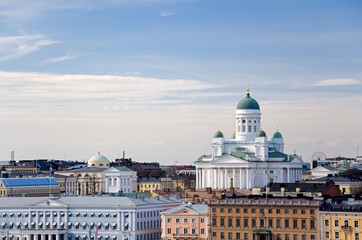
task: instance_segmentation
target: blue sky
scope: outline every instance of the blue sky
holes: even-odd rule
[[[362,3],[358,1],[263,1],[161,0],[58,1],[34,0],[31,5],[26,0],[2,0],[0,5],[0,107],[2,114],[0,121],[0,159],[9,159],[11,149],[15,151],[16,159],[33,158],[60,158],[86,160],[99,150],[112,160],[124,150],[137,161],[159,161],[163,163],[192,163],[196,156],[210,151],[211,137],[219,126],[226,136],[231,136],[234,128],[234,113],[237,102],[244,96],[247,83],[251,85],[251,94],[261,104],[263,127],[271,137],[277,125],[285,138],[287,152],[297,151],[308,162],[313,152],[322,151],[329,157],[340,155],[356,156],[356,144],[362,145],[360,118],[362,118],[362,81],[361,77],[362,55]]]

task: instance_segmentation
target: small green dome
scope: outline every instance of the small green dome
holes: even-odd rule
[[[261,130],[257,133],[257,137],[266,137],[266,135],[265,131]]]
[[[273,138],[283,138],[281,133],[278,131],[273,134]]]
[[[214,138],[224,138],[224,137],[223,133],[219,130],[214,134]]]
[[[235,139],[236,136],[234,135],[236,135],[235,132],[234,132],[231,137],[231,139]]]
[[[249,92],[248,92],[245,98],[240,101],[237,106],[237,109],[260,109],[258,102],[254,99],[250,97],[250,96]]]

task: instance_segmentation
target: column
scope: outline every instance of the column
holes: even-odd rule
[[[244,188],[242,186],[242,179],[243,177],[242,172],[242,168],[240,168],[239,178],[240,176],[239,182],[240,180],[239,185],[239,189],[240,189]]]
[[[218,170],[216,167],[214,170],[214,174],[215,178],[214,176],[215,183],[214,187],[216,188],[214,189],[218,189]]]
[[[224,182],[225,186],[225,188],[226,190],[228,186],[227,182],[228,170],[229,169],[225,168],[225,174],[224,178],[225,184]]]
[[[287,182],[290,183],[290,168],[287,168]]]
[[[214,186],[214,173],[213,168],[210,168],[210,186],[213,190]]]
[[[235,172],[235,168],[233,168],[233,187],[236,188],[236,181],[237,183],[235,176],[236,176]],[[230,185],[230,187],[231,187],[231,186]]]
[[[219,185],[219,189],[222,189],[223,188],[222,181],[222,172],[220,168],[218,169],[219,175],[218,173]]]
[[[199,171],[196,167],[196,189],[197,189],[199,184],[198,180],[200,179],[198,177],[199,173],[198,175]]]

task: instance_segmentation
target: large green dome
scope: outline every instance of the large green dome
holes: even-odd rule
[[[254,99],[250,97],[250,96],[249,92],[248,92],[245,98],[240,101],[237,106],[237,109],[260,109],[258,102]]]
[[[214,134],[214,138],[224,138],[224,137],[223,133],[219,130]]]
[[[283,138],[281,133],[278,131],[273,134],[273,138]]]
[[[266,137],[266,135],[265,131],[261,130],[257,133],[257,137]]]

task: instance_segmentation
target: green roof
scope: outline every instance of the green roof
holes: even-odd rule
[[[224,137],[223,133],[219,130],[214,134],[214,138],[224,138]]]
[[[266,135],[265,131],[261,130],[257,133],[258,134],[255,136],[259,137],[266,137]]]
[[[113,167],[120,171],[134,171],[124,166],[120,167]]]
[[[260,109],[259,105],[257,101],[255,99],[251,98],[249,93],[247,93],[246,97],[239,102],[237,106],[237,109]]]
[[[278,131],[273,134],[273,138],[283,138],[281,133]]]

